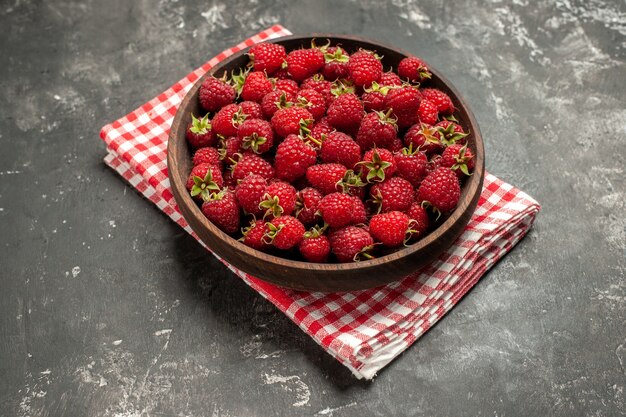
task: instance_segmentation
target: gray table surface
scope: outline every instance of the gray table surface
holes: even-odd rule
[[[626,223],[624,167],[626,156],[626,4],[622,1],[425,1],[418,4],[405,1],[253,1],[49,1],[13,0],[0,2],[0,266],[0,416],[241,416],[256,415],[593,416],[626,415]],[[451,79],[470,102],[484,133],[489,171],[527,191],[544,205],[532,232],[472,290],[447,317],[370,382],[358,381],[272,306],[206,254],[202,248],[102,163],[106,151],[98,138],[99,128],[153,97],[218,52],[265,27],[279,22],[297,33],[332,31],[367,36],[419,54]]]

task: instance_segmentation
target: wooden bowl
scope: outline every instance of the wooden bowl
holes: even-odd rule
[[[185,131],[191,119],[191,113],[197,114],[201,112],[198,100],[199,87],[205,78],[212,75],[220,76],[224,73],[243,67],[248,61],[245,49],[221,62],[195,83],[180,105],[171,129],[168,146],[168,161],[169,177],[176,201],[184,217],[194,231],[211,250],[237,268],[261,279],[280,286],[300,290],[331,292],[358,290],[380,286],[400,279],[432,261],[452,244],[465,228],[475,209],[481,192],[484,174],[484,147],[479,127],[469,107],[451,83],[434,68],[430,67],[432,78],[426,85],[440,89],[450,96],[456,108],[455,115],[466,132],[471,132],[468,137],[469,145],[475,155],[475,172],[465,181],[458,206],[450,216],[432,232],[417,242],[396,252],[373,259],[359,262],[338,264],[320,264],[288,259],[260,252],[245,245],[223,232],[208,220],[190,196],[184,184],[191,169],[191,154],[185,139]],[[313,38],[323,41],[329,38],[333,44],[339,43],[350,53],[362,48],[375,51],[383,57],[384,69],[395,68],[401,59],[412,54],[369,40],[352,36],[325,34],[312,34],[285,37],[270,41],[284,46],[288,51],[310,45]]]

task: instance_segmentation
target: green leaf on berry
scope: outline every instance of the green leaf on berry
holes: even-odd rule
[[[194,184],[190,192],[191,196],[194,197],[199,195],[204,201],[208,201],[211,197],[212,192],[218,191],[219,193],[220,189],[219,187],[213,180],[212,173],[211,169],[209,169],[204,179],[198,176],[193,177]]]
[[[442,213],[441,212],[438,208],[434,206],[428,201],[424,200],[421,204],[422,208],[432,211],[436,216],[435,221],[438,221]]]
[[[328,48],[330,46],[331,42],[329,39],[326,40],[326,44],[319,46],[316,44],[316,40],[314,37],[311,41],[311,48],[314,49],[318,49],[321,51],[325,53],[325,52]]]
[[[345,54],[341,47],[337,47],[336,51],[333,53],[329,53],[326,51],[322,51],[324,52],[325,62],[327,63],[334,62],[345,63],[349,62],[349,56]]]
[[[230,84],[233,86],[236,91],[238,96],[240,95],[247,76],[250,70],[250,68],[249,68],[244,71],[244,70],[240,69],[238,74],[235,74],[234,69],[231,75]]]
[[[297,106],[305,109],[313,106],[313,103],[312,103],[307,99],[304,97],[298,97],[297,102]]]
[[[374,113],[378,116],[380,123],[392,125],[397,132],[398,127],[397,124],[397,119],[398,118],[393,115],[393,110],[388,108],[387,112],[381,111],[374,111]]]
[[[293,106],[293,103],[287,100],[286,94],[283,92],[280,96],[278,100],[274,104],[276,105],[277,109],[289,108],[289,107]]]
[[[362,161],[358,163],[363,165],[368,171],[366,177],[366,181],[369,183],[376,181],[384,181],[385,177],[385,170],[392,165],[390,162],[382,160],[382,159],[377,151],[374,151],[372,157],[372,161]]]
[[[356,92],[355,91],[354,87],[350,81],[346,80],[338,80],[333,83],[331,87],[331,92],[333,96],[338,97],[343,94],[352,93]]]
[[[468,168],[466,164],[460,164],[459,166],[458,164],[458,169],[460,169],[465,175],[470,176],[471,174],[469,172]]]
[[[233,115],[231,120],[232,126],[236,127],[240,125],[245,121],[248,116],[247,114],[243,113],[243,111],[240,107]]]
[[[356,175],[353,170],[347,170],[344,176],[341,180],[337,181],[336,186],[341,188],[343,193],[349,193],[351,188],[359,187],[363,187],[367,185],[366,183],[361,180],[360,176]]]
[[[377,192],[375,196],[374,195],[372,200],[369,200],[377,209],[376,213],[378,214],[381,212],[382,206],[382,202],[383,198],[382,195],[378,189]]]
[[[271,197],[269,194],[265,194],[264,200],[259,203],[259,208],[265,211],[264,218],[270,215],[277,217],[281,215],[285,211],[280,204],[280,200],[278,196]]]
[[[315,138],[309,134],[305,135],[307,136],[302,137],[303,141],[314,149],[318,150],[321,149],[321,146],[327,136],[326,134],[322,134],[319,140]]]
[[[271,244],[277,235],[284,226],[284,224],[280,224],[278,227],[271,223],[267,223],[267,227],[268,231],[264,234],[261,240],[268,245]]]
[[[410,156],[418,154],[420,151],[418,146],[414,151],[413,147],[413,143],[411,142],[410,142],[408,147],[404,147],[401,151],[402,154],[408,156]]]
[[[211,124],[208,118],[208,113],[200,119],[196,118],[193,114],[191,114],[192,120],[192,124],[190,129],[191,133],[203,135],[209,132],[211,128]]]
[[[469,135],[469,133],[463,133],[455,131],[455,124],[451,123],[446,127],[444,128],[440,126],[436,128],[440,134],[440,138],[439,142],[447,146],[452,145],[456,143]]]
[[[313,119],[300,119],[299,124],[299,136],[303,138],[308,137],[306,136],[310,135],[312,124],[313,126]]]
[[[362,248],[359,252],[354,255],[353,260],[353,261],[357,262],[365,260],[374,259],[374,257],[370,252],[375,248],[376,244],[372,244],[374,245],[369,245]]]
[[[420,79],[429,79],[433,76],[432,75],[428,70],[426,67],[420,67],[418,70],[418,72]]]
[[[244,137],[242,143],[242,147],[245,149],[252,149],[255,153],[259,154],[259,147],[267,142],[267,137],[259,136],[255,131],[252,135]]]
[[[414,229],[417,225],[417,221],[413,219],[409,220],[409,224],[408,228],[405,233],[405,237],[403,241],[404,246],[409,246],[408,243],[411,239],[415,233],[418,233],[418,231]]]
[[[325,230],[328,228],[328,224],[324,223],[324,224],[321,228],[318,224],[313,227],[308,231],[304,233],[303,237],[306,238],[315,238],[319,237],[324,234]]]
[[[218,145],[218,151],[219,159],[223,161],[226,157],[227,155],[226,142],[224,137],[220,135],[218,135],[219,140]]]

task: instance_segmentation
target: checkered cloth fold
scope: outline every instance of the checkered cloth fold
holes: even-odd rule
[[[525,235],[531,226],[540,207],[538,203],[525,193],[487,173],[485,177],[483,191],[475,213],[464,232],[452,246],[435,261],[400,281],[378,288],[347,293],[327,294],[296,291],[281,288],[260,280],[237,269],[222,260],[232,271],[284,313],[328,352],[347,367],[359,378],[371,379],[374,375],[414,342],[453,307],[480,278]],[[291,34],[286,28],[276,25],[221,53],[161,94],[127,115],[102,128],[101,137],[106,142],[108,154],[104,161],[174,221],[197,238],[179,212],[170,188],[166,162],[166,152],[169,130],[179,104],[195,81],[214,65],[234,53],[258,42]]]

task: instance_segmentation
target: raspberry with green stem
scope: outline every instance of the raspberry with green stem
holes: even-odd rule
[[[391,161],[384,160],[381,156],[381,152],[391,153],[386,150],[379,150],[378,148],[374,148],[366,154],[364,161],[359,162],[357,165],[361,165],[363,169],[367,169],[366,180],[369,183],[385,181],[386,172],[390,170],[389,175],[393,174],[395,170],[393,163],[393,157],[391,154]],[[368,156],[372,157],[368,160]]]
[[[241,94],[242,89],[248,74],[250,72],[250,68],[246,69],[247,70],[240,69],[238,74],[235,74],[234,69],[231,74],[230,83],[233,87],[237,94],[238,98]]]
[[[202,200],[207,201],[212,193],[219,192],[220,188],[217,183],[213,180],[213,176],[212,169],[209,169],[206,174],[207,175],[203,178],[194,175],[193,180],[194,184],[190,192],[192,197],[200,196]]]
[[[459,125],[456,125],[453,121],[445,126],[436,126],[437,133],[439,133],[439,142],[446,146],[449,146],[457,143],[458,142],[464,142],[469,133],[465,133],[460,131],[455,127]]]
[[[195,134],[202,135],[207,134],[211,129],[211,124],[208,117],[208,113],[200,119],[196,118],[193,113],[191,113],[192,121],[190,131]]]

